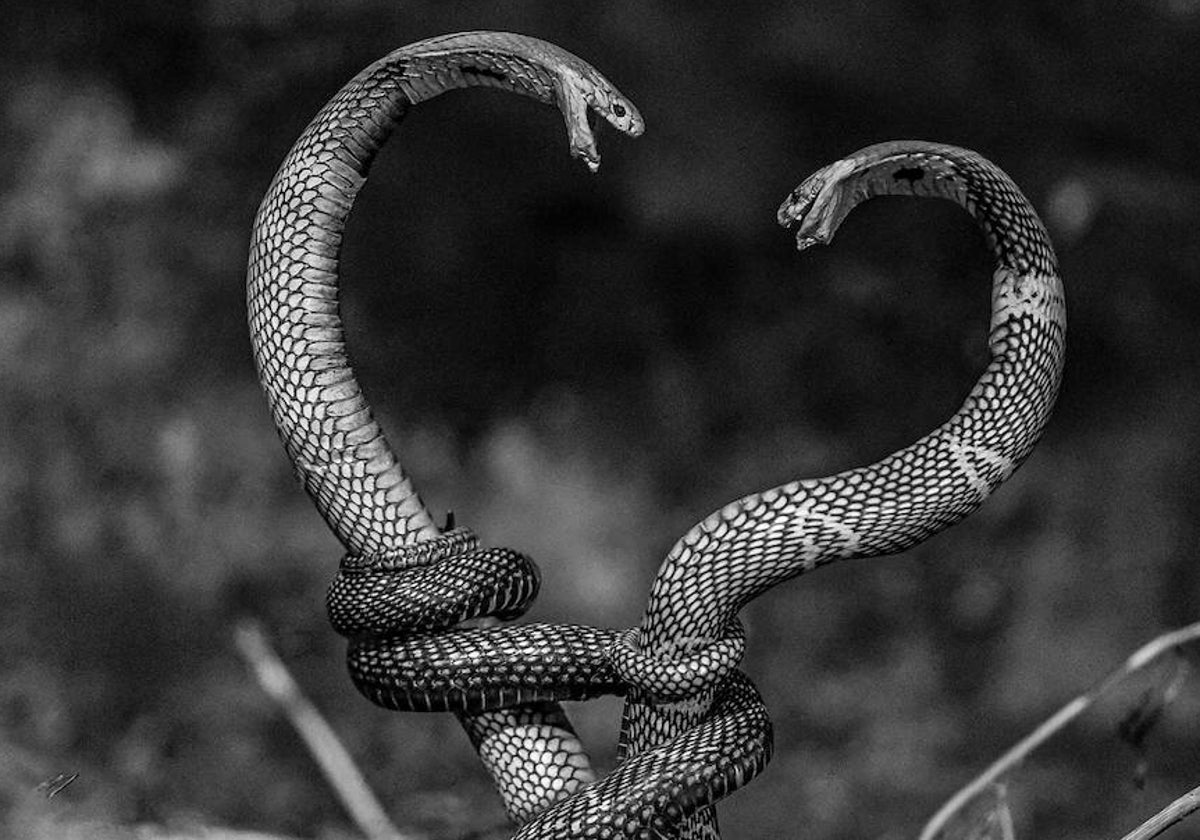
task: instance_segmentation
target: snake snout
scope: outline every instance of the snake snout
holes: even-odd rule
[[[619,130],[632,137],[640,137],[645,131],[645,121],[633,103],[623,98],[618,98],[611,103],[609,108],[608,121]]]
[[[794,224],[801,222],[803,218],[810,208],[819,186],[815,187],[810,185],[810,178],[791,192],[778,208],[776,216],[778,223],[785,228],[789,228]]]
[[[780,225],[789,229],[797,225],[795,233],[798,250],[803,250],[815,244],[827,244],[832,237],[832,230],[823,230],[819,223],[828,215],[818,211],[818,206],[826,185],[825,179],[818,173],[808,178],[792,191],[779,207],[777,213],[777,220]]]

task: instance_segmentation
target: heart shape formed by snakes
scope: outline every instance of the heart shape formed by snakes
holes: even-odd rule
[[[544,624],[460,627],[467,619],[519,617],[536,595],[540,580],[534,563],[514,550],[482,547],[469,529],[438,529],[375,421],[350,366],[338,306],[338,263],[345,222],[373,158],[410,107],[454,88],[484,86],[518,93],[558,107],[564,115],[571,153],[596,171],[600,160],[587,114],[590,109],[631,137],[644,130],[638,109],[589,64],[548,42],[509,33],[469,32],[429,39],[397,50],[358,73],[314,118],[280,166],[254,221],[247,280],[249,321],[256,365],[283,443],[307,491],[347,552],[328,596],[330,619],[349,640],[349,672],[362,694],[391,709],[456,712],[497,785],[520,838],[717,836],[713,803],[760,772],[771,752],[771,726],[761,698],[737,665],[745,643],[737,611],[775,584],[835,559],[884,555],[902,551],[968,515],[1029,456],[1058,395],[1065,349],[1065,305],[1056,257],[1036,212],[1005,173],[974,152],[942,144],[898,140],[868,147],[819,170],[791,193],[778,212],[780,223],[795,227],[799,248],[830,241],[849,211],[868,198],[892,193],[954,200],[977,220],[995,257],[988,365],[958,411],[944,425],[875,464],[823,478],[801,480],[738,499],[703,519],[676,543],[659,570],[641,626],[627,631]],[[618,767],[599,780],[558,701],[584,699],[606,693],[626,695]]]

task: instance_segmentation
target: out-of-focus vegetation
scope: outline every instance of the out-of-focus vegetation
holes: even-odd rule
[[[321,602],[340,553],[288,470],[250,364],[241,289],[251,216],[278,162],[318,107],[362,66],[395,47],[439,32],[492,27],[541,35],[595,62],[644,110],[649,131],[636,143],[605,131],[597,177],[568,158],[558,115],[533,103],[484,92],[453,94],[416,109],[380,160],[347,232],[344,303],[352,348],[372,399],[432,507],[542,561],[545,593],[533,616],[618,626],[636,623],[659,558],[687,526],[732,497],[795,477],[824,474],[887,454],[952,412],[984,360],[990,267],[980,236],[957,208],[901,199],[869,203],[848,220],[833,247],[799,257],[772,217],[779,200],[811,170],[872,141],[918,136],[976,148],[1010,171],[1043,214],[1058,244],[1070,295],[1070,357],[1060,408],[1033,459],[979,514],[905,557],[833,567],[785,586],[748,608],[748,662],[776,720],[776,757],[765,775],[721,807],[727,837],[910,837],[946,795],[1026,730],[1159,631],[1199,617],[1200,386],[1200,3],[1189,0],[1110,2],[716,2],[475,3],[216,0],[0,3],[0,814],[0,832],[19,837],[102,836],[99,826],[208,823],[313,837],[343,837],[351,828],[295,736],[236,659],[230,637],[235,617],[261,617],[311,697],[327,713],[399,823],[447,839],[500,829],[504,817],[470,748],[450,717],[387,714],[354,693]],[[1139,754],[1116,740],[1117,709],[1093,714],[1011,786],[1019,836],[1115,837],[1200,779],[1200,686],[1194,678]],[[612,763],[618,701],[577,707],[578,724],[602,763]],[[72,771],[80,778],[48,803],[31,792],[39,780]]]

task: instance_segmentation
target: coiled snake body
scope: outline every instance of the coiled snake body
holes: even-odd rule
[[[337,297],[338,259],[345,220],[375,154],[410,106],[455,87],[488,85],[558,105],[566,121],[571,152],[595,171],[600,161],[586,115],[589,107],[626,134],[639,135],[644,125],[635,107],[590,65],[555,46],[525,36],[477,31],[431,39],[398,50],[365,69],[331,100],[302,134],[272,182],[254,224],[247,283],[250,328],[259,375],[284,444],[309,494],[348,552],[327,597],[331,621],[350,641],[348,659],[353,681],[368,698],[394,709],[455,711],[490,770],[522,837],[716,835],[711,804],[761,770],[771,751],[770,723],[756,690],[736,668],[745,642],[735,613],[770,586],[834,559],[883,555],[903,550],[972,512],[1026,458],[1046,422],[1058,389],[1064,353],[1065,311],[1057,264],[1046,233],[1027,201],[1002,171],[970,151],[931,143],[895,142],[869,147],[811,175],[781,206],[779,222],[796,226],[799,247],[828,242],[852,207],[875,194],[922,195],[952,199],[978,220],[996,257],[990,338],[991,362],[957,413],[941,427],[879,463],[821,479],[799,481],[744,497],[703,519],[674,546],[658,574],[643,623],[634,632],[542,624],[458,628],[471,617],[518,617],[537,594],[538,576],[532,561],[508,549],[484,549],[465,528],[440,532],[401,468],[361,393],[345,350]],[[599,781],[557,700],[589,698],[605,692],[627,695],[619,766]]]

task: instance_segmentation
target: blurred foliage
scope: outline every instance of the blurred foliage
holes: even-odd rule
[[[0,812],[10,836],[98,836],[70,826],[199,821],[313,837],[345,837],[347,822],[289,728],[257,689],[230,648],[231,619],[249,613],[267,621],[298,678],[338,729],[399,822],[445,838],[500,830],[504,817],[472,752],[449,716],[394,715],[372,707],[351,688],[321,603],[339,551],[291,476],[254,378],[244,324],[242,278],[251,217],[277,164],[319,106],[362,66],[395,47],[440,32],[490,27],[537,34],[591,59],[642,107],[650,128],[636,143],[606,131],[598,177],[568,159],[557,115],[533,103],[472,91],[417,108],[380,159],[347,231],[344,304],[353,350],[371,396],[429,503],[493,540],[541,559],[546,583],[533,617],[623,626],[637,622],[658,558],[691,523],[735,496],[798,476],[821,475],[882,456],[932,427],[955,408],[985,357],[989,264],[980,236],[957,208],[894,199],[863,206],[828,249],[798,257],[772,219],[777,202],[812,169],[873,141],[918,136],[977,148],[1009,171],[1041,210],[1058,243],[1070,298],[1070,359],[1059,412],[1029,465],[975,517],[902,558],[834,567],[771,593],[747,610],[750,670],[776,718],[776,757],[765,775],[721,808],[728,838],[911,836],[942,799],[1003,748],[1153,634],[1200,616],[1199,496],[1200,155],[1200,3],[1190,0],[763,2],[464,3],[273,0],[99,2],[0,3],[0,424]],[[1118,712],[1096,715],[1008,787],[1018,836],[1117,837],[1200,776],[1196,680],[1136,757],[1117,741]],[[578,707],[579,729],[610,765],[618,701]],[[48,804],[29,791],[61,771],[81,775]],[[1132,779],[1140,757],[1149,763],[1144,791]]]

